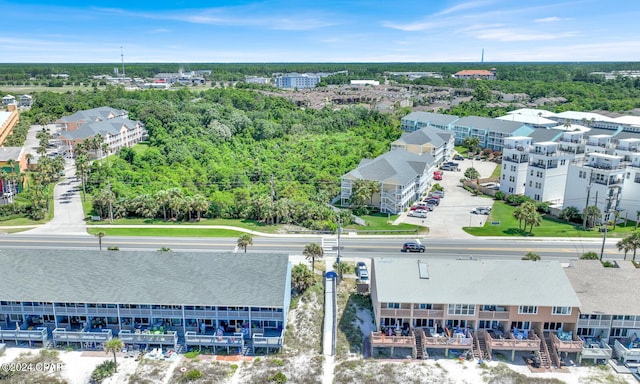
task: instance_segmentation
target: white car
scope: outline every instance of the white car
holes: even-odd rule
[[[475,209],[471,211],[471,213],[478,214],[489,215],[491,211],[491,207],[476,207]]]

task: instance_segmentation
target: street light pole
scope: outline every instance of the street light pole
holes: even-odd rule
[[[340,281],[342,278],[342,270],[340,258],[340,251],[341,247],[340,240],[342,230],[340,217],[339,219],[338,217],[338,223],[337,244],[337,255],[338,273],[338,277]]]
[[[609,211],[607,211],[605,215],[604,226],[604,231],[602,244],[601,249],[600,256],[599,260],[602,261],[603,257],[604,249],[607,235],[608,229],[608,223],[609,215]]]

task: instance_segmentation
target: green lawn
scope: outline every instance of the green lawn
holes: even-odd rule
[[[513,217],[513,213],[516,207],[507,204],[501,201],[495,201],[492,211],[487,221],[483,227],[468,227],[462,228],[468,233],[475,236],[522,236],[545,237],[589,237],[593,238],[602,237],[602,233],[597,230],[584,231],[579,224],[568,223],[548,216],[543,217],[543,221],[540,227],[534,227],[532,234],[519,230],[519,222]],[[634,227],[633,222],[626,226],[618,225],[615,229],[609,228],[608,236],[621,238],[633,231]],[[492,222],[500,224],[495,225],[491,224]]]
[[[364,227],[356,224],[352,224],[344,227],[348,229],[363,230],[403,230],[412,231],[425,229],[423,227],[410,224],[401,223],[397,225],[392,225],[391,223],[398,218],[398,215],[391,215],[376,213],[369,215],[363,215],[359,217],[365,220],[366,225]]]
[[[216,229],[198,228],[196,225],[189,228],[168,228],[166,229],[160,228],[91,228],[87,231],[91,234],[96,235],[97,233],[102,232],[107,236],[144,236],[167,237],[223,237],[228,238],[239,237],[243,232],[223,229]]]
[[[113,225],[175,225],[184,226],[187,231],[189,227],[195,227],[211,225],[230,226],[267,233],[278,233],[283,227],[283,225],[269,225],[252,220],[240,219],[202,219],[199,221],[187,222],[177,221],[165,221],[161,219],[122,218],[114,220]],[[103,220],[99,222],[93,222],[90,224],[99,225],[103,225],[110,224],[108,220],[103,218]],[[161,230],[165,232],[176,230],[172,228],[168,228]],[[201,227],[198,231],[205,231]]]

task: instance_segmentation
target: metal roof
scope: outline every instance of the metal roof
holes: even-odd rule
[[[357,168],[346,174],[359,179],[369,180],[373,180],[385,183],[390,183],[398,185],[404,185],[415,180],[416,176],[424,174],[425,170],[434,163],[434,158],[429,154],[424,154],[420,155],[402,150],[392,150],[374,159],[363,159]]]
[[[562,306],[578,307],[580,302],[560,264],[554,261],[488,260],[456,260],[423,256],[419,259],[412,257],[387,257],[373,258],[372,280],[380,302],[443,304],[509,305]],[[420,263],[426,264],[428,269],[428,279],[420,278]]]
[[[448,125],[459,119],[458,116],[442,114],[419,111],[415,111],[405,116],[400,120],[415,121],[424,123],[428,123],[436,125]]]
[[[482,129],[494,132],[510,133],[513,134],[522,127],[527,125],[523,123],[515,121],[501,120],[492,118],[475,116],[467,116],[461,118],[455,122],[454,126],[471,127],[469,128]]]
[[[0,280],[0,300],[13,301],[72,302],[85,303],[237,306],[252,306],[283,307],[285,303],[285,294],[290,288],[288,255],[284,254],[216,253],[137,251],[42,250],[1,249],[0,262],[3,271]]]

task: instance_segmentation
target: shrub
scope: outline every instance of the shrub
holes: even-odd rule
[[[119,249],[119,247],[115,246],[109,246],[107,249],[110,251],[118,251]]]
[[[199,351],[194,351],[196,350],[185,353],[184,356],[185,358],[189,358],[192,359],[197,357],[200,353]]]
[[[96,383],[100,383],[104,380],[112,375],[115,371],[115,364],[113,360],[107,360],[101,364],[96,367],[91,376],[91,380]]]
[[[587,260],[599,260],[599,255],[595,252],[585,252],[580,258],[580,259]]]
[[[203,376],[202,372],[196,369],[192,369],[190,370],[189,370],[183,374],[180,380],[181,382],[185,382],[194,381],[203,377]]]
[[[268,380],[271,382],[278,384],[282,384],[286,383],[287,380],[286,375],[285,375],[281,372],[277,372],[277,373],[268,377]]]

